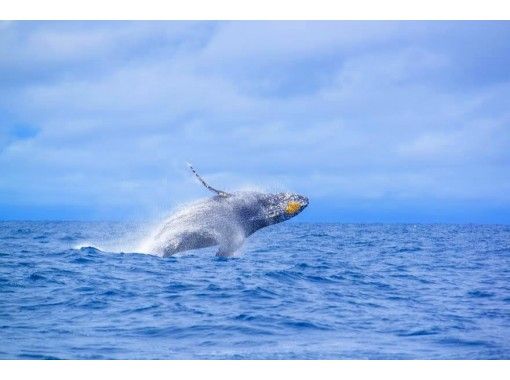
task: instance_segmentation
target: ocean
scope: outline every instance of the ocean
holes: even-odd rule
[[[238,256],[228,259],[214,257],[215,249],[203,249],[165,258],[132,252],[144,229],[135,223],[83,222],[0,222],[0,358],[5,359],[510,359],[510,225],[336,224],[285,223],[260,230],[248,239]]]

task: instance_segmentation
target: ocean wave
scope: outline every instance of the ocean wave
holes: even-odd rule
[[[137,233],[125,242],[131,228],[138,232],[138,225],[115,223],[88,223],[0,222],[0,290],[3,296],[0,300],[0,359],[43,359],[167,359],[171,358],[318,359],[352,358],[393,359],[510,359],[510,317],[508,313],[510,284],[510,229],[504,226],[418,225],[335,225],[295,224],[272,226],[253,235],[238,258],[225,260],[215,258],[213,249],[195,251],[165,259],[136,252]]]

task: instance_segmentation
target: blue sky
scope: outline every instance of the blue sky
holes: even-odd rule
[[[178,204],[208,195],[188,172],[184,162],[191,161],[215,188],[228,189],[292,190],[309,196],[311,204],[298,221],[353,222],[447,222],[510,223],[510,22],[19,22],[1,22],[0,27],[0,219],[141,219],[163,214]]]

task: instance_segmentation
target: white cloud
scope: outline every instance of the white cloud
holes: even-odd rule
[[[452,88],[445,80],[446,73],[462,70],[462,63],[454,56],[423,42],[428,32],[421,24],[369,23],[274,23],[201,24],[185,23],[101,23],[88,26],[50,24],[8,25],[9,34],[0,41],[0,54],[9,49],[1,70],[21,75],[12,67],[25,65],[28,72],[39,73],[40,66],[30,66],[29,56],[34,55],[37,64],[48,70],[47,80],[22,80],[0,102],[0,109],[8,109],[12,115],[6,122],[18,119],[38,127],[39,132],[29,140],[4,139],[0,162],[4,174],[0,182],[0,189],[28,202],[57,202],[61,200],[100,207],[131,204],[134,210],[148,209],[204,194],[187,175],[183,162],[192,161],[222,188],[254,186],[295,189],[319,198],[338,196],[350,199],[405,199],[433,197],[457,199],[490,197],[509,200],[500,190],[509,186],[503,174],[510,159],[508,133],[510,83],[464,89]]]

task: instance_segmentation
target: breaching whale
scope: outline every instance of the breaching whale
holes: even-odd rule
[[[209,247],[219,245],[217,256],[231,256],[240,248],[246,238],[261,228],[288,220],[301,212],[308,204],[308,198],[301,195],[290,193],[271,194],[251,191],[229,192],[218,190],[208,185],[192,166],[188,164],[191,170],[201,183],[209,190],[216,194],[213,197],[199,201],[179,210],[172,215],[163,223],[163,227],[155,234],[146,250],[151,253],[166,257],[181,252],[189,250]]]

